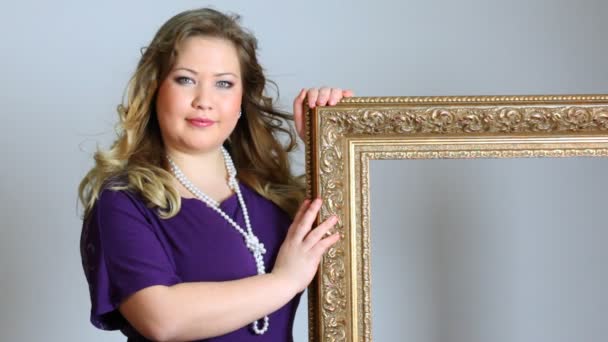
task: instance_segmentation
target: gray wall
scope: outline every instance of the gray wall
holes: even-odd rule
[[[605,19],[608,3],[603,0],[483,1],[479,0],[454,2],[433,0],[401,1],[191,1],[43,1],[21,0],[0,3],[0,74],[3,80],[0,86],[0,100],[3,110],[0,116],[0,145],[2,160],[0,171],[0,216],[4,219],[0,229],[0,340],[98,341],[123,340],[118,334],[97,331],[88,324],[88,294],[81,268],[78,250],[80,223],[76,197],[77,184],[91,164],[91,154],[98,143],[106,148],[113,138],[114,110],[137,60],[140,48],[148,42],[161,23],[180,10],[207,5],[243,14],[245,25],[254,31],[261,43],[261,59],[269,75],[280,86],[282,103],[288,108],[292,98],[300,88],[325,84],[351,87],[359,95],[415,95],[589,93],[605,92],[608,73],[602,62],[608,53]],[[301,310],[296,331],[299,342],[305,340],[305,310]],[[294,156],[302,170],[302,157],[300,153]]]
[[[605,205],[608,194],[608,184],[603,180],[608,169],[608,158],[522,158],[512,159],[373,160],[370,166],[372,303],[372,333],[375,341],[456,342],[569,342],[573,341],[600,342],[608,341],[608,266],[608,232],[605,221]]]

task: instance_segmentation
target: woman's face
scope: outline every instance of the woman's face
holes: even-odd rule
[[[162,82],[158,90],[156,105],[157,116],[165,148],[191,154],[203,153],[219,148],[230,135],[237,123],[242,101],[243,89],[240,66],[236,48],[232,42],[220,38],[204,37],[190,37],[179,46],[174,66]]]

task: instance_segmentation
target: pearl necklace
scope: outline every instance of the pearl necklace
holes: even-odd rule
[[[257,271],[259,275],[266,273],[263,259],[263,255],[266,251],[264,244],[253,234],[247,208],[238,184],[236,177],[237,171],[229,154],[223,146],[221,150],[223,156],[225,165],[229,176],[228,181],[228,185],[236,194],[240,205],[242,209],[246,227],[246,231],[242,228],[219,207],[219,203],[208,196],[197,188],[184,174],[168,155],[166,157],[169,163],[172,172],[179,182],[195,196],[209,207],[217,212],[239,232],[243,236],[246,245],[252,254],[256,263]],[[258,336],[263,334],[269,329],[269,316],[263,317],[263,328],[258,327],[258,320],[252,323],[252,329]]]

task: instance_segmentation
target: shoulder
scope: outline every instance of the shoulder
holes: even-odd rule
[[[130,190],[124,189],[113,189],[108,187],[102,190],[96,203],[99,211],[104,211],[115,208],[119,209],[142,210],[147,208],[143,199],[140,195]]]
[[[143,223],[148,223],[152,220],[155,213],[153,209],[147,207],[146,203],[141,196],[133,191],[124,189],[119,190],[110,188],[105,188],[100,194],[98,199],[92,211],[91,215],[97,224],[108,223],[116,224],[117,223],[126,223],[135,221]]]
[[[125,250],[133,248],[128,247],[129,240],[140,241],[148,235],[156,233],[156,227],[153,222],[155,213],[153,209],[147,208],[143,200],[136,194],[128,190],[122,190],[104,189],[101,193],[92,210],[87,220],[83,222],[82,238],[87,241],[96,243],[100,246],[105,246],[104,250],[106,255],[110,250],[115,250],[125,246]]]
[[[109,188],[104,188],[101,192],[97,201],[97,205],[102,207],[118,205],[123,205],[127,204],[132,205],[136,205],[142,201],[138,197],[136,194],[129,190],[120,190]]]

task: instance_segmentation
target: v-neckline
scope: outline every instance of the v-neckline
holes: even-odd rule
[[[232,194],[220,202],[219,205],[220,209],[222,209],[226,208],[226,206],[235,201],[237,201],[237,195],[236,191],[233,191]],[[185,197],[181,196],[181,199],[182,203],[191,201],[195,201],[207,206],[207,204],[198,198],[194,196],[195,197]],[[243,193],[243,187],[242,187],[240,182],[238,182],[239,190],[240,188],[241,193]]]

